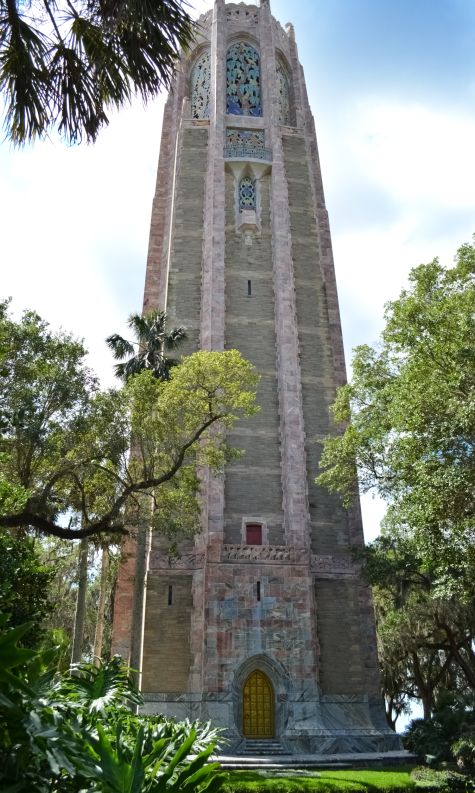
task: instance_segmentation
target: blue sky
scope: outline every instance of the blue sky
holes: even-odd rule
[[[470,240],[475,228],[475,5],[472,0],[322,0],[271,0],[272,11],[282,24],[293,22],[316,124],[327,203],[330,214],[347,360],[355,344],[375,342],[382,324],[384,302],[399,295],[411,267],[437,256],[449,263],[460,243]],[[163,97],[144,110],[138,103],[114,115],[94,146],[69,147],[52,139],[15,152],[6,141],[0,146],[1,294],[13,296],[15,309],[34,308],[52,323],[85,338],[92,365],[106,383],[113,383],[110,356],[102,340],[113,331],[125,332],[124,321],[128,314],[141,308],[150,215],[160,138]],[[366,535],[375,534],[382,507],[365,499]],[[210,0],[191,1],[200,12],[212,6]]]

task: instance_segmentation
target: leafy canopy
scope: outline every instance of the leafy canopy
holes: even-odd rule
[[[235,421],[256,411],[255,392],[258,378],[252,366],[235,350],[223,352],[198,352],[184,359],[180,366],[173,369],[169,381],[161,382],[148,370],[130,379],[122,389],[102,392],[84,363],[85,349],[65,333],[55,333],[35,314],[27,312],[18,324],[5,314],[0,324],[3,341],[4,369],[0,375],[0,390],[6,425],[0,441],[0,497],[0,526],[34,528],[42,532],[67,539],[107,532],[124,533],[127,510],[139,510],[145,493],[157,507],[154,518],[158,529],[165,521],[163,506],[168,503],[173,513],[176,526],[182,525],[178,512],[177,487],[187,509],[196,516],[197,466],[206,463],[217,469],[221,468],[231,452],[226,443],[225,432]],[[72,519],[65,526],[65,515],[79,516],[77,523]],[[134,439],[133,454],[129,448],[130,438]]]
[[[7,137],[18,145],[44,135],[56,127],[68,142],[94,141],[101,127],[108,122],[109,109],[120,107],[136,94],[145,102],[154,97],[164,88],[168,88],[179,51],[193,40],[194,27],[183,0],[121,0],[65,0],[58,2],[44,0],[31,4],[15,0],[0,0],[0,91],[4,96],[6,108],[5,125]]]
[[[431,569],[428,560],[421,555],[414,539],[406,535],[395,537],[384,533],[359,554],[365,559],[364,575],[373,588],[378,640],[379,658],[388,719],[393,726],[396,717],[407,710],[410,699],[419,699],[423,705],[425,718],[429,718],[449,689],[463,700],[468,690],[475,690],[475,654],[474,649],[475,627],[475,581],[465,581],[464,600],[441,594],[437,585],[436,570]]]
[[[389,508],[385,523],[389,534],[408,533],[415,539],[419,552],[433,568],[442,590],[456,589],[459,581],[468,580],[475,565],[474,493],[475,487],[475,246],[466,243],[459,249],[454,267],[444,268],[437,259],[410,272],[410,288],[402,292],[400,298],[386,306],[386,325],[378,347],[360,346],[355,351],[352,382],[339,390],[333,409],[334,419],[345,424],[341,435],[327,439],[321,464],[323,472],[318,478],[319,483],[342,493],[347,504],[354,497],[356,490],[355,462],[362,491],[373,490],[388,501]]]

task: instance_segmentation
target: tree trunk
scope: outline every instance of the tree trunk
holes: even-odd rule
[[[73,634],[73,642],[71,660],[72,664],[80,662],[81,658],[84,630],[86,607],[87,583],[88,561],[88,537],[80,539],[78,567],[78,585],[75,616]]]
[[[426,721],[431,718],[434,701],[434,693],[435,685],[431,683],[430,679],[425,679],[420,666],[419,659],[416,652],[412,652],[411,654],[413,662],[413,670],[414,682],[418,692],[418,694],[423,706],[423,717]]]
[[[110,557],[109,554],[109,549],[107,545],[102,545],[102,552],[100,586],[99,600],[97,610],[97,618],[94,645],[93,660],[95,665],[99,666],[101,662],[105,619],[105,607],[108,582],[109,564]]]
[[[453,657],[455,661],[466,678],[468,685],[475,690],[475,663],[473,663],[475,656],[469,642],[465,647],[465,642],[463,636],[462,641],[458,640],[454,632],[446,622],[438,621],[438,625],[445,631]],[[465,658],[462,651],[464,648],[468,658]]]
[[[141,515],[138,522],[137,547],[134,584],[130,661],[130,665],[134,673],[134,677],[137,687],[140,689],[142,660],[145,607],[145,594],[147,562],[149,547],[149,539],[150,531],[147,523]]]

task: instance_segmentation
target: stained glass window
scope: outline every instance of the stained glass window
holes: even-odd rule
[[[277,60],[276,72],[277,82],[278,108],[278,117],[279,123],[287,125],[291,123],[289,89],[289,85],[286,71],[282,64]]]
[[[260,73],[259,54],[253,47],[243,42],[239,42],[229,47],[227,55],[227,113],[237,115],[261,116]]]
[[[202,54],[197,61],[194,66],[191,73],[191,108],[192,118],[199,119],[204,119],[209,118],[210,112],[210,71],[211,67],[210,60],[210,52],[208,51]]]
[[[256,199],[255,182],[250,176],[244,176],[239,183],[239,205],[240,209],[256,209]]]

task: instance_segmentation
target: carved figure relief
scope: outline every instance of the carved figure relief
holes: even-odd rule
[[[281,62],[277,61],[276,70],[277,85],[278,105],[278,119],[280,124],[289,125],[291,122],[289,85],[285,68]]]
[[[243,42],[239,42],[229,47],[227,55],[227,113],[236,115],[261,116],[260,73],[259,54],[253,47]]]
[[[192,118],[197,119],[205,119],[210,117],[210,75],[211,69],[210,52],[206,51],[199,57],[194,66],[191,73],[191,110]]]
[[[290,546],[271,546],[267,545],[255,546],[224,544],[222,548],[221,559],[232,561],[260,561],[296,563],[307,561],[307,552],[303,549],[297,549]]]

